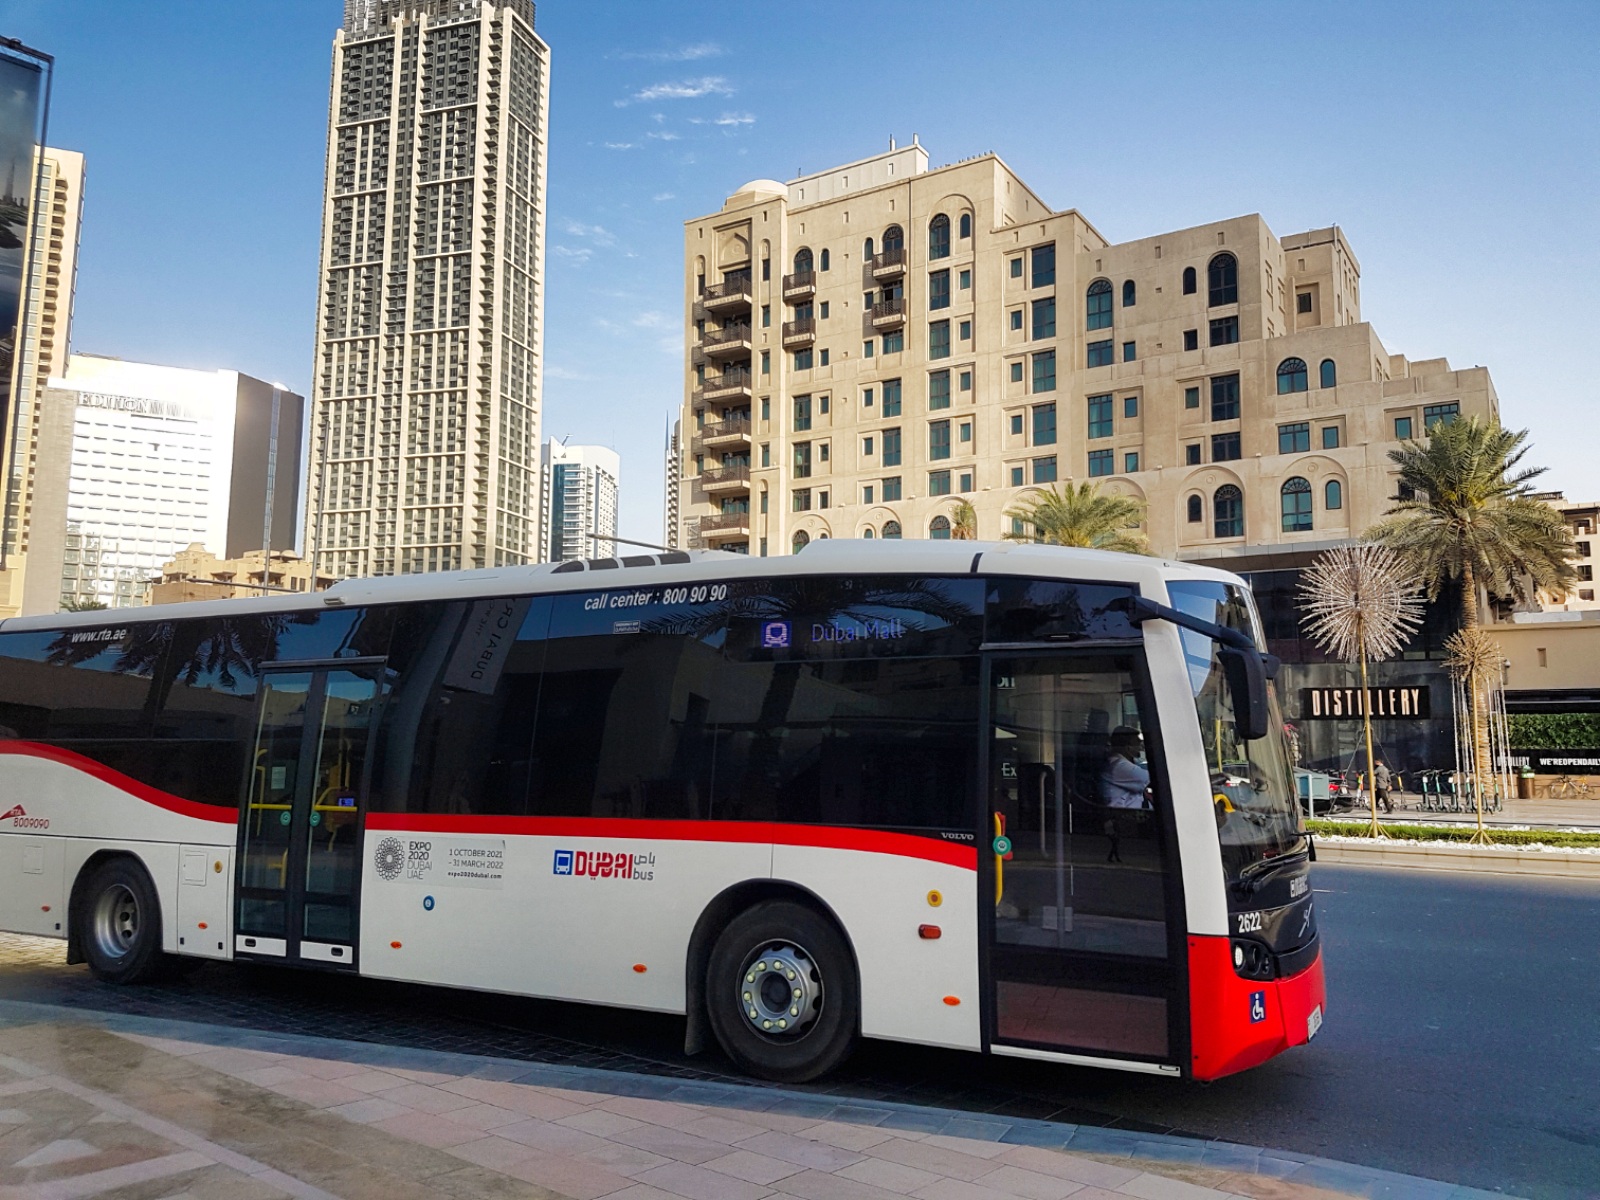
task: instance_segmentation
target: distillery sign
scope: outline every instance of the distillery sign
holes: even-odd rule
[[[1429,689],[1425,686],[1394,687],[1342,688],[1302,688],[1301,719],[1360,719],[1364,714],[1363,703],[1373,719],[1416,719],[1430,717]]]

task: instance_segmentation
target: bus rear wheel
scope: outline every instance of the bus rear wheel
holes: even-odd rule
[[[746,1073],[778,1082],[803,1082],[826,1074],[845,1060],[854,1048],[859,1022],[859,982],[849,947],[834,924],[810,907],[792,901],[766,901],[734,918],[715,942],[709,958],[706,983],[707,1015],[723,1051]]]
[[[161,951],[161,931],[159,902],[149,876],[140,864],[128,858],[114,858],[97,867],[84,885],[74,911],[77,940],[93,975],[104,983],[132,984],[152,981],[162,975],[165,957]]]

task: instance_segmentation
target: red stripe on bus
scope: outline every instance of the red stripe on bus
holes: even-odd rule
[[[848,850],[919,858],[972,870],[977,868],[977,852],[973,845],[889,831],[758,822],[562,817],[481,817],[454,815],[371,813],[365,823],[369,830],[442,834],[484,834],[768,844]]]
[[[0,741],[0,753],[31,757],[53,762],[89,775],[142,801],[181,816],[230,825],[237,823],[237,809],[204,804],[188,800],[145,784],[94,760],[74,752],[42,744],[20,741]]]

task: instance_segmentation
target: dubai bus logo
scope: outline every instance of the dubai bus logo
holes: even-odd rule
[[[649,881],[653,879],[654,853],[639,853],[558,849],[554,851],[553,875],[624,880]]]
[[[48,818],[29,817],[22,805],[18,804],[5,813],[0,815],[0,821],[10,820],[14,829],[28,828],[33,829],[49,829],[50,822]]]

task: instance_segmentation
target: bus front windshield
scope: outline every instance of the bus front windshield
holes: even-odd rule
[[[1265,737],[1243,742],[1237,737],[1230,693],[1214,640],[1189,630],[1179,629],[1209,771],[1225,874],[1231,883],[1249,878],[1253,866],[1303,849],[1304,839],[1288,746],[1274,684],[1268,683],[1269,728]],[[1201,580],[1169,583],[1173,607],[1191,615],[1247,634],[1259,645],[1263,643],[1248,595],[1241,586]]]

